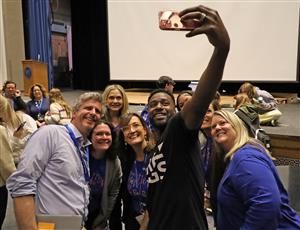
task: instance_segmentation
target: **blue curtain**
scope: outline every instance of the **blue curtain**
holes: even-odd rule
[[[52,58],[51,35],[51,10],[49,0],[26,0],[27,16],[27,39],[26,43],[28,54],[30,59],[37,60],[44,62],[48,64],[48,86],[50,90],[53,85],[53,71]]]

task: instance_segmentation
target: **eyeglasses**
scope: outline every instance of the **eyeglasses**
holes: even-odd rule
[[[124,132],[128,132],[132,130],[135,131],[140,127],[143,126],[141,124],[137,123],[131,123],[133,124],[129,124],[127,125],[122,127],[121,130]]]

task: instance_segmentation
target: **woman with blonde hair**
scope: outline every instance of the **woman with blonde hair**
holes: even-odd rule
[[[15,165],[13,160],[12,151],[7,134],[6,128],[1,125],[0,126],[0,144],[1,148],[0,159],[0,229],[2,229],[2,225],[4,221],[6,213],[8,196],[8,192],[5,184],[8,177],[16,170]]]
[[[72,110],[71,108],[64,99],[60,90],[61,89],[56,88],[52,88],[49,93],[50,106],[50,110],[46,113],[45,118],[46,125],[47,124],[55,124],[64,125],[70,122],[71,120],[72,114]]]
[[[50,104],[48,99],[47,98],[47,94],[45,88],[40,84],[35,83],[31,88],[30,87],[29,94],[31,99],[27,104],[27,113],[35,120],[38,127],[40,127],[45,124],[45,120],[44,119],[45,113],[49,110]]]
[[[211,132],[212,136],[220,149],[225,153],[226,169],[218,187],[218,193],[217,197],[218,207],[217,229],[227,230],[248,229],[300,229],[300,218],[290,206],[289,203],[288,195],[281,181],[271,156],[266,148],[257,140],[250,137],[246,128],[243,123],[236,114],[221,109],[220,111],[215,111],[212,119]]]
[[[102,95],[105,106],[104,119],[112,124],[114,128],[114,132],[116,133],[116,137],[117,153],[121,160],[122,160],[123,153],[125,146],[124,140],[120,134],[120,124],[121,116],[127,113],[129,105],[127,96],[124,89],[121,85],[116,84],[112,84],[107,86],[104,91]],[[111,215],[109,222],[109,226],[111,230],[122,230],[121,215],[121,204],[120,197],[118,197],[115,207]]]
[[[15,164],[18,164],[21,153],[28,139],[33,132],[37,129],[36,122],[28,115],[21,111],[15,112],[12,106],[9,102],[4,96],[0,95],[0,117],[3,123],[3,126],[5,126],[8,133],[7,132],[13,152],[13,156]]]
[[[120,117],[128,112],[128,106],[129,108],[128,99],[124,89],[121,85],[115,84],[111,85],[108,85],[105,89],[102,95],[106,106],[105,117],[105,119],[112,123],[115,128],[119,126],[120,121]]]

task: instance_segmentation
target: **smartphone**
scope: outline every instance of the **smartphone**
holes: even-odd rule
[[[185,31],[189,31],[194,29],[199,26],[199,21],[191,20],[187,20],[183,22],[181,22],[181,19],[178,12],[170,11],[160,11],[159,14],[159,28],[162,30],[166,30]]]
[[[17,132],[22,128],[23,128],[26,123],[26,121],[24,121],[24,123],[23,121],[17,129],[16,132]]]

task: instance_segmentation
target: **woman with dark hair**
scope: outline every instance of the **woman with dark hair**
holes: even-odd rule
[[[90,137],[92,144],[90,148],[89,160],[90,174],[90,202],[88,206],[88,218],[85,224],[86,230],[98,230],[107,229],[108,225],[108,220],[113,209],[120,189],[122,173],[120,161],[114,149],[115,141],[115,136],[112,125],[106,121],[100,119],[96,124],[91,133]]]
[[[223,110],[214,112],[211,127],[211,134],[217,144],[225,155],[226,169],[218,187],[217,199],[218,203],[218,208],[217,229],[227,230],[250,229],[262,229],[266,230],[285,229],[300,229],[300,216],[290,207],[289,202],[288,195],[281,181],[271,156],[266,148],[257,140],[250,137],[247,129],[237,115],[231,112]]]
[[[49,100],[47,98],[47,94],[45,88],[40,84],[35,84],[30,88],[29,93],[31,99],[27,104],[27,113],[36,121],[37,125],[38,128],[45,124],[44,117],[47,111],[49,110],[50,106]]]
[[[143,119],[137,113],[128,113],[121,118],[121,128],[126,145],[124,160],[122,163],[123,173],[123,177],[121,191],[121,196],[123,200],[123,221],[125,224],[125,230],[131,230],[140,229],[140,227],[144,225],[147,220],[146,207],[146,198],[148,186],[146,175],[146,170],[151,152],[154,147],[153,139]]]
[[[193,92],[188,90],[183,90],[185,91],[181,91],[178,95],[176,101],[176,106],[178,111],[180,111],[186,102],[192,98]]]

